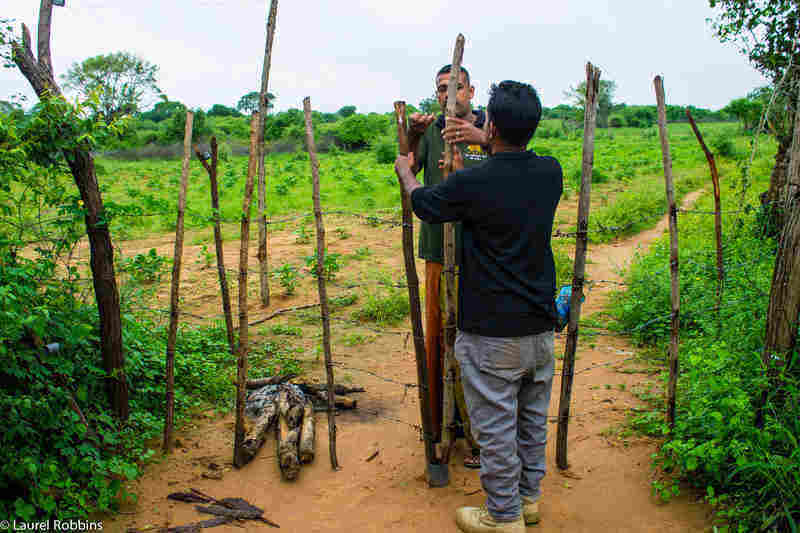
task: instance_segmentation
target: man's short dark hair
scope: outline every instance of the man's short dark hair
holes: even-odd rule
[[[507,80],[491,86],[489,103],[487,107],[490,121],[495,125],[501,138],[507,142],[517,146],[526,146],[535,133],[541,118],[542,112],[541,102],[535,89],[530,85],[514,81]]]
[[[452,64],[449,64],[444,66],[437,72],[435,80],[438,84],[438,77],[443,74],[450,73],[452,68]],[[469,73],[465,67],[461,66],[460,70],[465,76],[467,86],[470,86],[470,77]]]

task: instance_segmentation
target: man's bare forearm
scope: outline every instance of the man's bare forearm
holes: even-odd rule
[[[406,194],[410,196],[413,191],[422,186],[417,180],[408,164],[408,159],[402,156],[398,156],[395,166],[395,170],[401,185]]]

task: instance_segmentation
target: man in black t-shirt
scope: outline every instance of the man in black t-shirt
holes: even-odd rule
[[[415,215],[430,223],[462,221],[462,258],[458,291],[459,309],[456,354],[460,367],[473,435],[481,448],[481,483],[487,495],[487,507],[461,507],[456,514],[457,525],[466,533],[493,532],[524,532],[525,526],[539,521],[540,482],[545,473],[545,451],[547,419],[554,366],[553,344],[555,269],[551,246],[551,237],[554,215],[562,190],[562,170],[555,158],[538,156],[526,148],[541,118],[541,103],[534,89],[524,83],[505,81],[492,87],[488,111],[488,134],[490,157],[486,164],[452,173],[443,184],[423,188],[415,179],[406,156],[398,156],[395,169],[405,190],[410,194]],[[455,151],[457,165],[462,162],[459,151]]]

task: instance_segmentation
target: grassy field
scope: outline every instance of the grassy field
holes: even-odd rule
[[[604,227],[625,224],[624,218],[652,214],[663,198],[663,191],[657,191],[662,179],[661,153],[656,129],[621,128],[601,130],[597,133],[593,181],[593,195],[599,210],[593,212]],[[112,232],[119,239],[138,238],[174,230],[181,165],[180,161],[143,161],[129,162],[101,159],[97,162],[105,201],[132,206],[146,216],[119,216],[112,221]],[[373,151],[354,152],[320,153],[321,198],[324,208],[348,210],[365,214],[397,210],[399,206],[399,193],[392,165],[378,163]],[[268,184],[267,201],[269,217],[311,212],[311,176],[307,153],[268,154],[266,165]],[[579,185],[582,153],[579,131],[564,136],[557,121],[548,121],[541,126],[542,138],[536,137],[530,146],[538,153],[555,157],[562,163],[565,179],[564,203],[569,204]],[[708,179],[705,158],[687,124],[671,124],[669,128],[673,164],[679,189],[694,188]],[[219,164],[221,215],[226,222],[238,222],[247,169],[247,157],[234,157]],[[187,203],[187,229],[208,228],[211,214],[208,179],[205,170],[193,159]],[[726,147],[729,157],[746,152],[746,138],[738,136],[738,124],[701,124],[708,144]],[[625,217],[604,210],[615,204],[625,212]],[[569,224],[568,218],[561,212],[559,222]],[[234,237],[235,229],[226,236]],[[689,178],[691,183],[681,185]]]

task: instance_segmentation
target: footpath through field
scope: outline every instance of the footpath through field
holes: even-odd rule
[[[368,391],[359,396],[358,410],[342,412],[338,418],[337,451],[342,471],[332,472],[329,464],[326,417],[317,415],[317,459],[302,469],[297,482],[282,482],[275,458],[274,439],[269,439],[254,461],[239,472],[230,468],[233,430],[232,415],[219,418],[210,415],[193,430],[179,436],[180,446],[169,460],[149,466],[142,478],[133,485],[140,502],[106,524],[105,530],[121,532],[132,526],[140,529],[182,525],[208,518],[195,512],[192,505],[166,500],[167,493],[195,487],[217,498],[241,497],[266,510],[265,515],[279,524],[284,532],[457,532],[453,513],[460,505],[480,505],[484,502],[477,471],[462,467],[464,449],[458,448],[450,466],[451,482],[447,488],[429,489],[424,479],[425,459],[418,431],[413,427],[418,421],[417,391],[363,374],[353,378]],[[656,442],[621,431],[627,412],[642,403],[631,392],[656,378],[633,359],[635,349],[623,337],[606,334],[581,337],[578,348],[569,437],[570,471],[562,474],[555,466],[555,418],[550,425],[548,448],[548,473],[543,482],[542,522],[528,531],[553,532],[701,532],[709,526],[708,508],[685,493],[663,505],[650,493],[654,474],[649,464]],[[584,317],[603,310],[620,277],[619,271],[635,254],[664,233],[666,217],[656,227],[625,240],[589,247],[588,280],[607,280],[594,284],[583,307]],[[413,348],[404,335],[385,335],[349,354],[336,353],[337,360],[404,383],[416,383]],[[550,414],[555,417],[560,384],[560,365],[558,361]],[[211,462],[221,466],[222,479],[207,479]],[[215,532],[241,532],[243,528],[227,525],[208,530]],[[563,354],[565,334],[557,338],[556,356]],[[684,206],[691,205],[700,193],[691,193],[684,200]],[[244,529],[270,529],[249,521]],[[378,450],[375,460],[365,461]]]

